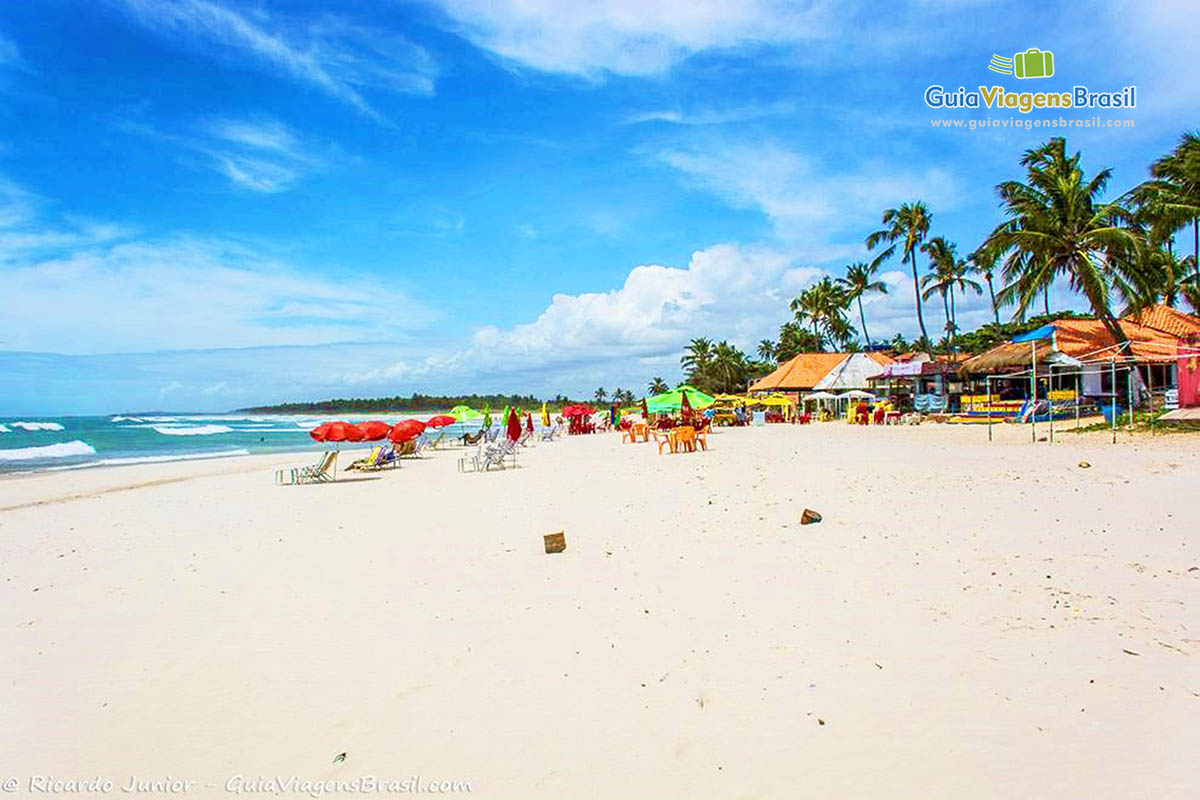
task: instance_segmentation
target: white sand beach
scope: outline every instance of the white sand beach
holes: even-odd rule
[[[195,781],[194,796],[223,796],[235,775],[468,781],[472,796],[492,798],[1193,798],[1199,795],[1200,697],[1196,475],[1200,438],[1183,435],[1126,437],[1114,447],[1103,433],[1030,445],[1028,427],[1007,426],[990,446],[981,427],[858,428],[831,424],[718,431],[706,453],[658,457],[654,445],[622,445],[617,435],[582,436],[522,451],[516,471],[459,475],[453,451],[327,486],[272,486],[272,467],[305,463],[311,456],[264,456],[41,474],[0,480],[0,626],[5,644],[0,666],[0,778],[174,778]],[[567,552],[546,556],[541,536],[565,530]],[[805,506],[825,516],[819,525],[797,524]]]

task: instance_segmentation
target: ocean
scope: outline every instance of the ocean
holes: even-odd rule
[[[216,458],[250,454],[324,449],[323,445],[312,440],[307,432],[321,423],[337,419],[355,422],[377,419],[391,423],[407,418],[428,419],[433,413],[400,413],[386,415],[335,417],[309,415],[185,414],[166,416],[0,417],[0,473],[7,473]],[[342,443],[342,450],[369,449],[374,443]],[[445,429],[447,439],[460,434],[464,427],[456,424]],[[479,421],[466,423],[465,431],[479,430]]]

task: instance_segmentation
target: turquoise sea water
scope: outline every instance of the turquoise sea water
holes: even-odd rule
[[[432,413],[396,414],[379,416],[326,417],[305,415],[261,415],[219,414],[155,416],[52,417],[0,417],[0,473],[224,457],[249,454],[323,449],[307,432],[320,423],[340,418],[355,423],[375,418],[390,423],[409,418],[428,419]],[[446,428],[446,439],[459,435],[464,428],[457,424]],[[342,449],[368,449],[373,443],[343,443]],[[467,423],[466,431],[478,430],[479,422]]]

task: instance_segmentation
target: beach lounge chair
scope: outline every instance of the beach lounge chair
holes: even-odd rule
[[[559,435],[561,431],[561,425],[556,423],[553,427],[542,430],[540,434],[540,441],[553,441],[557,435]]]
[[[488,443],[495,443],[499,438],[503,430],[503,426],[496,426],[496,427],[487,429],[485,437]]]
[[[375,461],[364,466],[363,469],[369,471],[396,468],[400,466],[400,458],[396,445],[390,447],[382,448],[378,456]]]
[[[423,448],[436,449],[442,444],[445,436],[445,428],[441,428],[435,437],[429,437],[428,434],[422,434],[424,441],[422,445]]]
[[[465,432],[460,438],[464,446],[473,446],[479,444],[484,439],[487,434],[486,429],[481,429],[474,435]]]
[[[357,459],[345,468],[347,471],[354,470],[361,470],[373,468],[381,457],[384,449],[381,445],[372,448],[368,456]]]
[[[519,446],[526,447],[533,444],[533,431],[527,431],[517,440],[516,444]]]
[[[280,485],[294,485],[335,481],[335,468],[337,451],[326,451],[314,465],[286,470],[282,469],[276,470],[275,477],[276,483]]]
[[[505,469],[509,464],[515,468],[516,444],[506,438],[503,442],[485,447],[482,456],[482,470],[486,471],[494,467]]]

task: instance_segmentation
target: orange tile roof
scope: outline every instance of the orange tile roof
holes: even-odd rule
[[[1164,305],[1157,305],[1136,314],[1128,315],[1124,319],[1169,335],[1180,338],[1195,334],[1200,334],[1200,318],[1177,310]]]
[[[758,380],[749,387],[749,391],[763,391],[784,389],[805,390],[813,388],[816,384],[851,354],[845,353],[801,353],[781,365],[772,373]],[[885,366],[894,360],[879,352],[871,352],[866,354],[879,365]]]
[[[1115,340],[1098,320],[1084,320],[1062,319],[1053,323],[1056,330],[1055,343],[1057,350],[1071,357],[1082,360],[1101,360],[1116,354]],[[1127,318],[1120,322],[1123,331],[1130,342],[1130,352],[1137,360],[1167,362],[1177,359],[1176,347],[1179,341],[1179,337],[1134,322]]]

